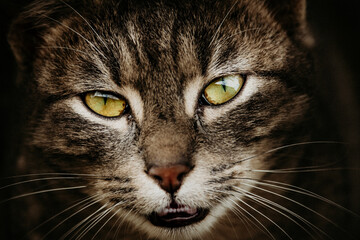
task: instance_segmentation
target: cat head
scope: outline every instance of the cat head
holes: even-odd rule
[[[29,89],[29,123],[25,154],[27,168],[37,167],[37,169],[97,177],[86,179],[88,185],[81,192],[94,196],[101,196],[101,203],[109,207],[120,217],[126,216],[127,221],[150,236],[166,239],[172,236],[195,236],[207,232],[239,202],[247,201],[241,196],[252,191],[251,179],[261,179],[271,167],[291,167],[297,164],[297,159],[289,159],[289,153],[275,154],[277,148],[306,140],[310,134],[309,120],[311,75],[312,69],[309,59],[309,37],[306,30],[305,1],[97,1],[36,1],[14,23],[9,39],[19,66],[20,84]],[[291,148],[292,154],[302,155]],[[175,214],[180,220],[171,218]]]

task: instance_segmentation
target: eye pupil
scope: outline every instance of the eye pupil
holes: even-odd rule
[[[225,92],[226,92],[226,88],[227,88],[224,80],[222,80],[221,84],[224,91]]]

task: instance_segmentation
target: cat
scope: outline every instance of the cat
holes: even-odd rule
[[[15,192],[0,204],[12,206],[11,233],[13,239],[218,239],[335,239],[352,238],[359,220],[356,214],[347,209],[347,200],[351,197],[347,178],[346,163],[342,152],[344,144],[336,140],[336,131],[331,135],[321,126],[324,121],[317,99],[313,58],[311,53],[313,39],[307,28],[305,0],[255,0],[208,1],[194,0],[168,1],[114,0],[48,0],[34,2],[14,21],[8,38],[18,65],[18,83],[24,91],[25,132],[22,147],[16,163],[17,173],[3,189],[11,188]]]

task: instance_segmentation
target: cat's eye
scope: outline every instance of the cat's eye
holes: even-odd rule
[[[224,77],[218,78],[211,82],[205,89],[202,96],[208,104],[213,105],[219,105],[227,102],[236,96],[240,91],[245,81],[243,76],[239,75],[229,75]]]
[[[85,94],[84,101],[87,106],[93,111],[98,114],[105,117],[117,117],[124,113],[127,107],[127,104],[125,100],[106,92],[94,91],[96,92],[90,92]]]

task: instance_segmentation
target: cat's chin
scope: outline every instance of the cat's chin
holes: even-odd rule
[[[209,211],[208,209],[193,208],[185,205],[180,205],[173,201],[170,205],[164,208],[157,212],[150,214],[148,218],[151,223],[156,226],[160,227],[171,228],[175,228],[182,227],[190,225],[197,223],[201,221],[208,215]]]

